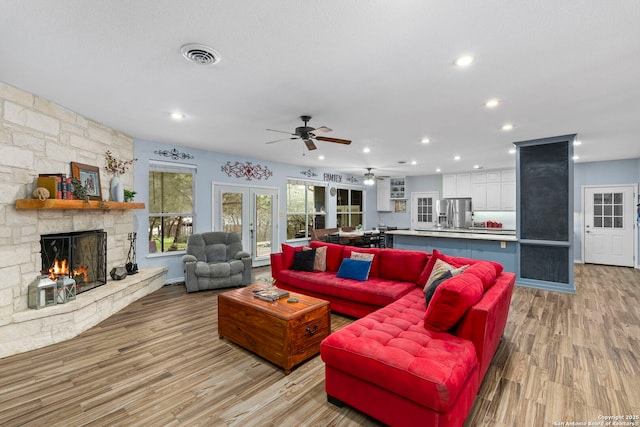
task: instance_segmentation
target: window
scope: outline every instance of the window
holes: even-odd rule
[[[149,253],[160,253],[185,250],[188,237],[193,233],[195,170],[194,166],[152,161],[150,165],[149,176],[149,227],[148,231]]]
[[[623,200],[624,193],[595,193],[593,205],[594,212],[593,223],[595,228],[623,228],[623,209],[624,205]]]
[[[337,188],[337,227],[355,227],[359,225],[363,225],[363,190],[344,188]]]
[[[304,238],[308,238],[311,229],[317,229],[326,228],[325,223],[326,213],[325,209],[326,201],[326,185],[309,181],[293,180],[289,180],[287,184],[287,239]]]

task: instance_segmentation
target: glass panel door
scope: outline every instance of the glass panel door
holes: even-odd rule
[[[252,240],[253,246],[253,265],[256,266],[270,264],[270,255],[274,250],[278,252],[277,243],[277,190],[273,189],[251,188],[253,205],[251,221],[253,225],[252,230],[254,237]]]
[[[224,185],[214,185],[214,204],[213,208],[214,230],[240,233],[244,251],[251,254],[253,266],[269,265],[270,261],[270,255],[273,250],[278,250],[277,237],[277,193],[277,189]]]

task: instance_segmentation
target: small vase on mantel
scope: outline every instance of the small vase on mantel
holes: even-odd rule
[[[110,200],[114,202],[124,202],[124,189],[123,185],[119,179],[119,175],[114,175],[110,182]]]

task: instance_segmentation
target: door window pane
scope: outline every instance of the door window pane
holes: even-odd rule
[[[417,200],[417,222],[433,222],[433,199],[430,197],[418,197]]]
[[[623,217],[623,193],[595,193],[593,200],[593,223],[595,228],[623,228],[624,224]]]
[[[222,229],[226,232],[234,232],[239,234],[242,240],[242,224],[243,202],[242,193],[222,192]]]

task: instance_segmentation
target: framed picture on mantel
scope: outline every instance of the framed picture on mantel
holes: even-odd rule
[[[78,179],[82,184],[90,200],[102,200],[101,187],[99,167],[87,165],[74,162],[71,162],[72,177]]]

